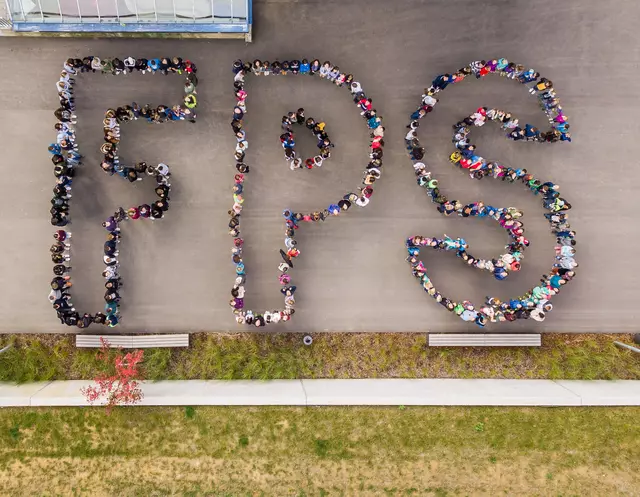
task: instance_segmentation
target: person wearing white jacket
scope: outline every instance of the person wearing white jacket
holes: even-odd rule
[[[136,65],[136,59],[130,56],[125,58],[123,62],[125,66],[126,70],[127,68],[129,72],[132,72]],[[124,74],[127,74],[125,70]]]

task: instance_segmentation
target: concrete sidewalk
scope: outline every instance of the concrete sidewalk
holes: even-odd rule
[[[261,405],[315,406],[362,405],[519,406],[640,406],[640,380],[613,381],[474,379],[357,379],[353,380],[306,380],[236,381],[200,380],[143,382],[144,398],[140,404],[145,406],[218,405],[248,406]],[[0,407],[88,406],[80,391],[82,387],[90,385],[91,381],[54,381],[19,385],[0,383]]]

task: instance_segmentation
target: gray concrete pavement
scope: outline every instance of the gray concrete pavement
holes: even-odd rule
[[[235,58],[316,57],[333,61],[357,76],[384,117],[386,129],[385,173],[369,206],[319,226],[304,226],[297,237],[302,254],[293,273],[299,287],[295,321],[276,329],[296,331],[474,331],[423,294],[405,263],[404,239],[412,234],[464,236],[474,253],[484,257],[499,253],[507,241],[504,231],[490,222],[441,217],[416,183],[402,144],[409,113],[417,106],[422,89],[439,73],[455,70],[473,59],[503,57],[532,66],[554,82],[572,125],[573,143],[548,146],[508,142],[493,128],[474,130],[475,141],[485,157],[526,168],[560,184],[564,195],[572,204],[571,223],[578,233],[579,276],[555,300],[555,309],[544,323],[524,322],[491,327],[490,331],[636,332],[639,263],[632,246],[640,241],[635,188],[639,181],[637,100],[640,69],[639,35],[632,22],[640,10],[636,2],[599,3],[578,1],[404,1],[367,0],[355,2],[255,1],[255,44],[221,40],[162,40],[0,39],[0,64],[5,75],[0,84],[1,131],[4,143],[1,163],[6,185],[0,198],[4,287],[0,292],[0,332],[66,332],[58,323],[46,297],[51,268],[48,251],[52,231],[47,214],[54,179],[45,146],[54,139],[55,82],[65,57],[89,55],[148,56],[181,55],[199,63],[199,122],[153,126],[138,122],[123,126],[122,156],[129,160],[164,161],[173,166],[172,208],[162,222],[125,225],[121,256],[125,280],[122,331],[185,331],[238,329],[226,302],[233,277],[226,223],[234,171],[231,158],[234,142],[228,125],[234,101],[230,65]],[[263,309],[281,304],[276,275],[283,235],[280,213],[286,207],[308,210],[326,205],[357,185],[366,161],[366,129],[345,92],[319,80],[293,78],[248,79],[248,136],[251,146],[247,159],[253,169],[247,182],[243,225],[249,281],[246,299],[251,308]],[[447,195],[468,202],[480,200],[497,205],[515,205],[524,209],[527,233],[532,242],[522,271],[503,283],[464,267],[451,254],[429,254],[425,262],[432,267],[433,281],[450,297],[480,302],[485,294],[518,295],[536,283],[553,262],[553,242],[539,202],[515,185],[471,180],[449,164],[451,124],[483,105],[497,105],[534,124],[545,124],[533,98],[519,85],[494,76],[479,82],[469,80],[443,93],[437,111],[423,122],[420,135],[428,151],[427,159]],[[132,185],[103,174],[98,167],[104,108],[129,102],[172,103],[181,95],[181,78],[134,75],[119,77],[81,75],[77,88],[80,144],[87,160],[75,185],[73,203],[74,299],[79,310],[94,312],[102,306],[101,253],[103,234],[100,223],[112,209],[152,197],[149,183]],[[337,149],[323,170],[291,172],[284,163],[278,139],[280,115],[303,105],[309,115],[324,119]],[[301,133],[299,152],[312,149],[311,140]]]
[[[477,379],[363,379],[341,380],[301,380],[243,381],[200,380],[140,382],[144,396],[139,405],[153,406],[162,405],[271,405],[326,406],[352,405],[478,406],[640,406],[640,381],[627,380],[613,381]],[[73,380],[35,383],[20,385],[0,383],[0,407],[87,406],[87,401],[81,392],[82,388],[92,385],[92,381]]]

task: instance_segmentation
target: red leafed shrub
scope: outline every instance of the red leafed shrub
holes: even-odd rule
[[[105,364],[105,372],[94,377],[95,385],[80,389],[82,393],[91,405],[105,398],[105,404],[108,415],[115,406],[122,405],[132,405],[140,401],[144,396],[139,384],[141,377],[139,366],[143,359],[144,350],[137,350],[124,354],[121,349],[117,349],[115,355],[111,353],[112,350],[108,341],[101,337],[101,348],[97,354],[97,358]]]

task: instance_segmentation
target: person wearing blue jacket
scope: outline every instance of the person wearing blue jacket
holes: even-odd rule
[[[524,134],[525,132],[525,137],[529,140],[534,140],[539,138],[540,136],[540,131],[535,127],[529,124],[526,124]]]
[[[61,153],[61,149],[60,145],[56,143],[53,143],[49,145],[48,150],[51,154],[56,155],[60,155]]]
[[[160,60],[156,58],[157,59],[149,59],[147,65],[148,63],[148,67],[154,75],[159,69],[160,67]]]
[[[449,74],[441,74],[443,75],[439,75],[433,80],[432,85],[435,88],[440,90],[444,90],[453,80],[452,76]]]

